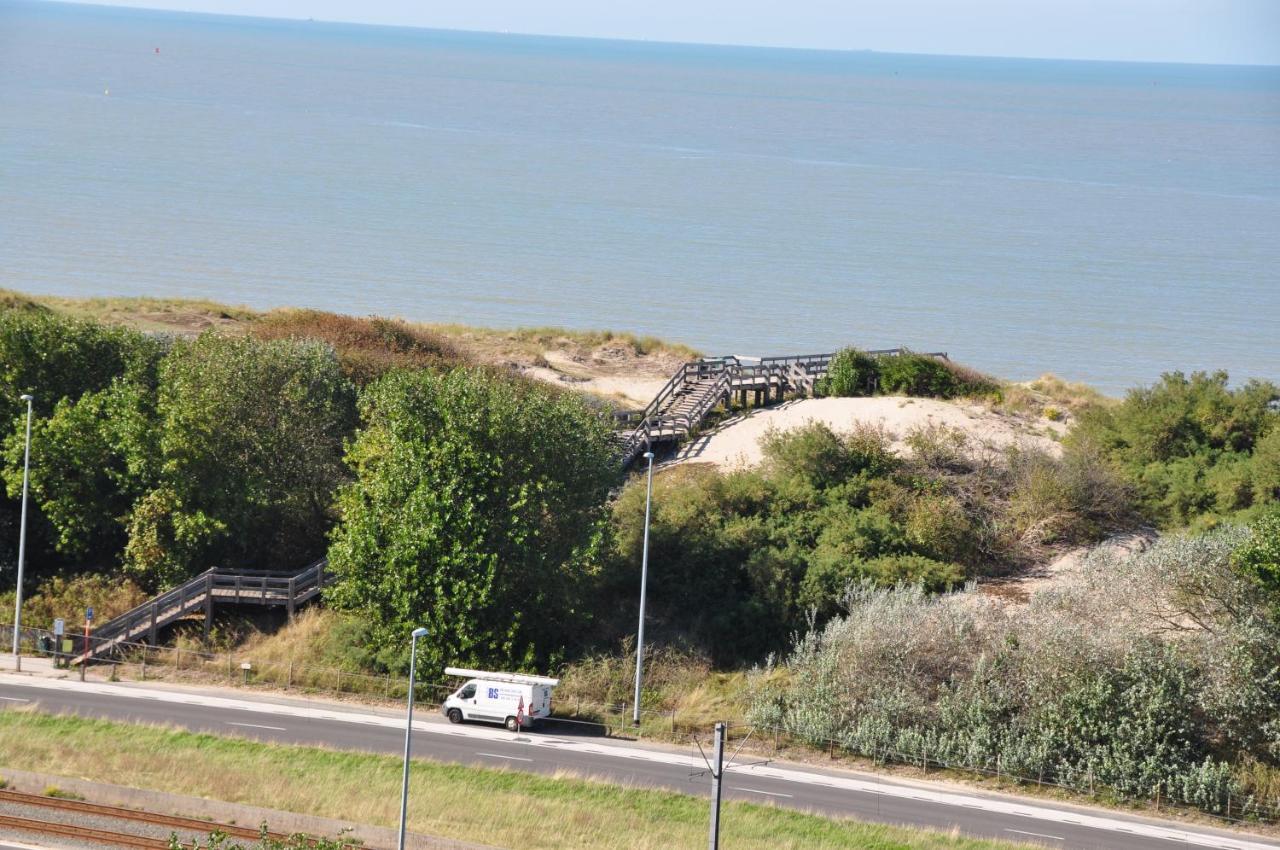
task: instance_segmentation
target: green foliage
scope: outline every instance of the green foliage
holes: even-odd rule
[[[952,398],[961,393],[961,384],[955,373],[941,359],[904,350],[900,355],[880,358],[879,369],[879,386],[883,393],[942,398]]]
[[[53,530],[56,551],[76,562],[111,567],[125,543],[128,518],[135,502],[155,480],[158,463],[152,407],[154,388],[120,377],[106,389],[60,400],[49,416],[33,423],[32,497]],[[9,486],[13,492],[19,491],[22,443],[17,432],[6,441]]]
[[[1133,483],[1147,513],[1156,521],[1169,526],[1185,525],[1204,515],[1229,515],[1257,504],[1276,500],[1280,479],[1280,437],[1275,436],[1280,416],[1269,404],[1280,397],[1280,389],[1271,383],[1254,381],[1232,390],[1226,372],[1185,374],[1168,372],[1155,386],[1132,390],[1121,405],[1086,410],[1066,442],[1070,451],[1100,452]]]
[[[109,476],[103,465],[109,452],[91,419],[105,414],[102,403],[75,410],[82,395],[108,392],[114,381],[146,380],[165,350],[164,343],[132,331],[63,318],[44,310],[6,310],[0,313],[0,421],[3,425],[3,478],[8,499],[0,502],[0,564],[7,567],[16,549],[25,437],[25,406],[18,397],[29,392],[35,396],[32,430],[32,494],[28,528],[28,561],[48,566],[61,566],[82,556],[104,536],[115,539],[118,551],[118,513],[100,510],[92,496],[106,492]],[[59,421],[46,430],[44,418],[53,414]],[[13,574],[3,570],[5,581]]]
[[[6,419],[26,407],[17,399],[24,393],[34,394],[38,409],[50,411],[61,398],[77,399],[84,393],[104,389],[117,377],[152,362],[163,348],[162,343],[131,330],[65,318],[47,312],[3,311],[0,315],[0,407]]]
[[[845,397],[869,396],[878,393],[950,399],[960,396],[976,396],[998,392],[999,384],[989,377],[940,357],[917,353],[904,349],[894,354],[873,355],[855,348],[846,348],[836,353],[829,366],[827,375],[818,382],[817,393],[822,396]]]
[[[868,396],[875,393],[879,375],[879,364],[877,358],[859,349],[847,348],[836,353],[829,365],[827,375],[819,381],[818,394],[823,396],[844,397]]]
[[[130,515],[124,559],[127,570],[148,586],[172,584],[215,564],[246,568],[291,569],[319,555],[330,520],[331,495],[347,475],[342,463],[342,442],[355,426],[355,392],[342,374],[331,349],[318,343],[290,340],[262,341],[205,334],[194,342],[177,345],[161,365],[155,409],[159,466],[153,486],[136,501]]]
[[[1274,507],[1253,522],[1249,539],[1234,552],[1233,561],[1235,567],[1258,584],[1269,596],[1276,621],[1280,623],[1280,507]]]
[[[606,425],[575,396],[481,369],[457,369],[446,374],[394,372],[364,390],[360,402],[364,425],[346,455],[357,480],[340,492],[341,523],[333,534],[329,565],[341,579],[328,595],[334,604],[367,617],[390,665],[403,664],[409,631],[423,625],[431,633],[422,656],[430,670],[449,663],[530,667],[548,664],[582,626],[582,595],[589,590],[591,555],[599,543],[607,495],[617,470]]]
[[[865,582],[887,587],[901,583],[920,584],[934,592],[952,588],[971,577],[1042,555],[1045,547],[1090,541],[1121,524],[1128,513],[1127,494],[1101,465],[1012,450],[998,463],[988,463],[952,430],[923,429],[908,436],[914,454],[902,460],[891,451],[887,433],[870,427],[837,433],[819,422],[765,436],[763,468],[723,473],[708,467],[672,468],[656,476],[650,539],[649,630],[656,640],[695,647],[721,664],[756,659],[776,650],[814,615],[820,623],[841,612],[849,586]],[[606,598],[616,600],[611,639],[634,626],[635,572],[642,555],[645,496],[644,480],[636,480],[622,492],[614,508],[615,551],[609,561]]]

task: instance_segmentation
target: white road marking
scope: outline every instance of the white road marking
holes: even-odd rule
[[[276,731],[288,731],[283,727],[237,722],[227,722],[227,725],[241,727],[262,729]]]
[[[730,790],[734,790],[776,797],[789,798],[793,798],[794,795],[748,788],[734,787]]]
[[[21,702],[23,703],[31,701],[29,699],[8,697],[0,697],[0,700],[8,701],[13,702]]]
[[[1005,829],[1004,831],[1012,833],[1062,841],[1066,839],[1062,837],[1040,833],[1013,829]]]
[[[976,802],[985,811],[1000,815],[1016,814],[1049,824],[1066,822],[1108,832],[1120,832],[1214,848],[1223,847],[1224,836],[1179,826],[1129,821],[1105,813],[1083,816],[1052,807],[996,797],[977,797],[946,790],[921,790],[918,786],[890,783],[875,778],[854,775],[834,777],[791,767],[756,766],[740,768],[740,776],[752,775],[802,786],[820,784],[857,794],[876,793],[892,797],[913,798],[945,806],[960,806]],[[199,702],[209,706],[283,719],[291,717],[347,723],[367,723],[403,731],[403,718],[365,712],[209,696],[105,683],[81,683],[67,680],[35,679],[0,673],[0,688],[6,685],[32,689],[64,691],[73,694],[91,694],[187,706]],[[588,752],[617,759],[630,759],[702,770],[706,763],[698,756],[609,744],[577,745],[555,739],[559,753]],[[475,727],[457,731],[432,722],[415,721],[414,730],[429,734],[458,734],[475,740],[510,744],[510,733],[500,729]],[[1241,850],[1278,850],[1274,843],[1235,839],[1233,844]],[[523,747],[550,747],[551,741],[534,737]]]
[[[475,754],[482,756],[494,758],[527,762],[531,762],[534,760],[530,758],[482,752],[478,752]]]

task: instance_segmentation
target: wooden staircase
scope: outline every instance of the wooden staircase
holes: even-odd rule
[[[157,644],[159,630],[186,616],[202,611],[207,638],[215,604],[255,605],[284,607],[291,618],[298,607],[317,597],[333,577],[326,570],[328,560],[322,559],[297,572],[261,571],[211,569],[109,621],[91,633],[88,647],[84,646],[84,637],[79,637],[79,653],[71,660],[74,665],[120,653],[127,645],[140,643]]]

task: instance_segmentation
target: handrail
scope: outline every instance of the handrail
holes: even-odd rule
[[[95,640],[101,642],[88,654],[94,654],[122,639],[132,632],[151,627],[161,613],[167,613],[176,606],[179,610],[178,616],[200,604],[216,589],[235,588],[238,596],[247,590],[265,601],[270,591],[271,599],[280,599],[290,605],[325,585],[327,559],[322,558],[300,571],[292,573],[264,570],[229,571],[222,568],[210,568],[177,587],[158,595],[111,619],[94,632]],[[277,591],[285,591],[283,597]]]

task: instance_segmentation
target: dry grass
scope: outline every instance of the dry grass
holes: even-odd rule
[[[11,710],[0,712],[0,751],[8,768],[60,772],[88,779],[387,826],[397,823],[401,763],[397,757],[252,742],[248,740]],[[666,791],[627,788],[561,774],[554,777],[420,761],[413,764],[408,826],[417,832],[528,850],[543,848],[592,848],[596,850],[660,850],[705,846],[707,809],[704,799]],[[723,843],[736,850],[854,848],[870,850],[995,850],[1019,845],[833,819],[762,805],[731,802],[725,804]]]
[[[212,329],[227,333],[252,332],[260,337],[303,336],[331,343],[354,375],[359,381],[397,366],[430,367],[465,360],[513,368],[550,367],[549,354],[559,362],[576,362],[584,375],[618,374],[667,375],[680,363],[699,356],[691,347],[630,333],[609,331],[575,331],[557,328],[490,329],[453,324],[429,324],[374,317],[361,318],[313,310],[287,309],[264,313],[245,307],[233,307],[206,300],[159,298],[103,298],[81,299],[53,296],[36,296],[0,289],[0,310],[50,310],[66,315],[153,332],[193,335]]]
[[[747,681],[744,672],[715,672],[706,658],[665,647],[649,650],[646,655],[642,699],[643,717],[639,733],[646,738],[668,737],[675,731],[709,727],[719,720],[737,725],[745,723]],[[600,707],[616,707],[619,712],[629,715],[634,691],[635,660],[632,645],[625,644],[619,654],[599,654],[571,663],[559,674],[562,681],[555,694],[557,714],[580,711],[584,716],[605,719]]]
[[[1046,374],[1035,380],[1022,383],[1007,383],[1002,386],[996,407],[1004,412],[1046,417],[1052,421],[1070,421],[1088,410],[1112,405],[1118,403],[1116,399],[1106,396],[1088,385],[1066,381],[1052,374]]]
[[[138,297],[134,298],[106,298],[78,299],[50,296],[30,296],[31,300],[48,309],[77,318],[93,320],[107,324],[124,326],[147,332],[170,333],[180,335],[195,335],[210,329],[216,329],[226,332],[239,332],[259,315],[256,311],[243,307],[229,306],[206,300]]]
[[[393,369],[445,369],[468,363],[471,358],[455,344],[440,333],[399,320],[376,317],[360,318],[315,310],[288,309],[272,311],[249,325],[249,333],[261,339],[297,338],[323,341],[332,346],[339,358],[344,372],[357,384],[366,384]]]

